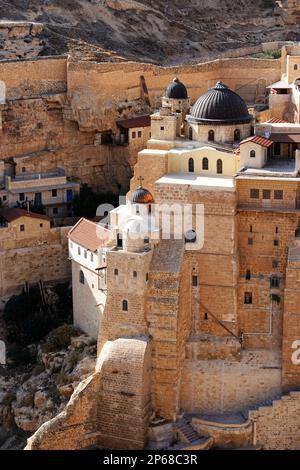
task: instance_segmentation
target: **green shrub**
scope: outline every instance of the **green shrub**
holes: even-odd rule
[[[67,348],[70,344],[71,336],[74,335],[74,329],[72,325],[64,324],[54,330],[50,332],[43,347],[43,352],[52,352]]]
[[[275,50],[267,51],[259,53],[253,55],[253,57],[261,59],[277,59],[281,57],[281,49],[277,49]]]

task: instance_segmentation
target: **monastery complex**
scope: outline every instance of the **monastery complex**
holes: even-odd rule
[[[98,340],[96,372],[78,386],[64,411],[46,423],[28,440],[27,449],[206,449],[213,448],[300,449],[300,45],[285,44],[280,59],[226,58],[192,66],[164,68],[149,64],[76,62],[66,57],[0,62],[2,97],[0,106],[1,126],[0,196],[5,208],[0,217],[1,296],[17,290],[26,282],[53,282],[72,277],[74,325]],[[71,203],[84,183],[96,191],[127,194],[120,206],[96,215],[106,216],[101,222],[75,217]],[[42,256],[48,262],[46,270],[33,268]],[[44,205],[45,215],[29,210],[29,201],[33,207]],[[15,274],[22,263],[22,275]]]

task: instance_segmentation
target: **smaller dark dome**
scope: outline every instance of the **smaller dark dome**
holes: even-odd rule
[[[146,189],[141,186],[140,186],[132,193],[131,198],[131,203],[134,204],[149,204],[154,203],[154,199],[151,193]]]
[[[187,99],[188,97],[187,90],[185,86],[178,78],[174,78],[172,82],[169,85],[166,91],[165,96],[166,98],[179,99]]]

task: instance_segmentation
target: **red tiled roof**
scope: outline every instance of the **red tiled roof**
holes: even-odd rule
[[[272,118],[268,120],[267,123],[287,123],[287,121],[279,119],[280,118]]]
[[[92,251],[96,251],[99,247],[105,246],[110,239],[110,230],[109,230],[98,224],[82,217],[68,233],[68,238],[78,244]]]
[[[145,127],[149,127],[151,124],[151,120],[150,115],[139,115],[141,116],[136,116],[131,118],[123,119],[117,119],[116,122],[119,128],[120,127],[125,129],[134,128]]]
[[[19,208],[10,208],[12,209],[8,209],[4,210],[1,214],[1,217],[7,221],[7,222],[11,222],[18,219],[19,218],[24,217],[28,217],[32,218],[45,220],[50,221],[49,217],[45,215],[32,212],[27,212],[29,211]]]
[[[241,144],[248,142],[252,142],[259,145],[264,147],[268,147],[272,145],[273,143],[273,141],[269,139],[259,136],[252,136],[242,141]]]

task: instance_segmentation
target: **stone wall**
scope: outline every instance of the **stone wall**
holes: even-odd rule
[[[67,234],[69,227],[47,229],[38,234],[34,231],[22,237],[18,233],[8,229],[0,229],[1,238],[0,243],[0,295],[6,295],[11,294],[20,290],[23,286],[26,280],[29,284],[36,283],[41,280],[45,282],[57,282],[69,280],[71,275],[70,268],[70,264],[68,260],[68,251]]]
[[[288,396],[284,396],[279,400],[274,400],[272,406],[265,406],[249,413],[249,417],[254,424],[254,437],[253,441],[256,446],[265,450],[300,450],[300,422],[299,418],[300,408],[300,392],[290,392]]]

